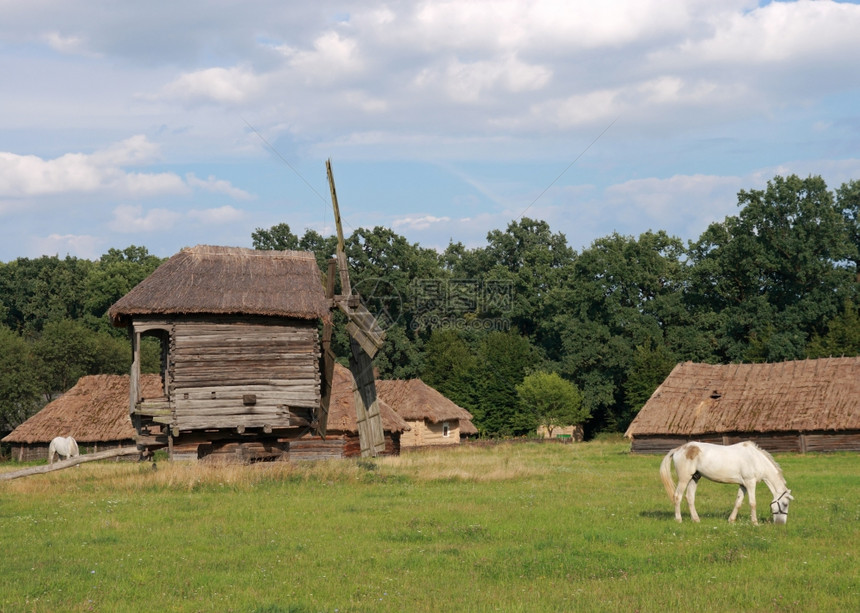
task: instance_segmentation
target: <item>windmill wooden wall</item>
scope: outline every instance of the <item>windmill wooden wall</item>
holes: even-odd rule
[[[133,354],[129,405],[139,444],[147,447],[242,444],[256,440],[270,443],[279,438],[300,437],[304,429],[311,428],[321,406],[318,323],[330,319],[330,302],[326,299],[315,257],[311,253],[282,251],[259,251],[241,248],[196,246],[173,256],[108,310],[114,325],[129,327]],[[164,387],[156,397],[146,397],[140,390],[140,346],[143,336],[153,336],[161,341]]]

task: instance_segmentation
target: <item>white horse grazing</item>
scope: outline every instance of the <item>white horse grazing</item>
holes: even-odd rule
[[[692,520],[698,523],[699,517],[694,506],[696,486],[701,476],[713,481],[723,483],[737,483],[739,487],[735,505],[729,517],[729,522],[735,521],[745,493],[748,493],[752,524],[757,525],[755,488],[758,482],[763,480],[773,494],[771,508],[774,524],[786,524],[789,502],[794,499],[787,488],[781,469],[771,455],[749,440],[729,446],[724,446],[698,442],[689,442],[670,451],[661,462],[660,475],[666,491],[675,504],[675,519],[681,523],[681,501],[685,491]],[[676,488],[672,480],[670,463],[674,462],[679,481]]]
[[[59,456],[61,460],[79,456],[79,451],[78,446],[74,438],[70,436],[68,437],[57,437],[52,440],[49,446],[48,454],[49,464],[53,464],[55,453]]]

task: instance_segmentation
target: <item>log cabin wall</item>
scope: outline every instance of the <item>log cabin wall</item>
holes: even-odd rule
[[[819,432],[797,432],[755,433],[717,433],[686,437],[658,435],[641,435],[631,440],[631,451],[635,453],[650,454],[663,454],[689,441],[706,442],[716,444],[729,445],[748,440],[752,441],[767,451],[775,453],[793,452],[797,453],[814,452],[860,451],[860,432],[855,431],[841,432]]]
[[[198,430],[210,428],[282,428],[300,425],[290,415],[303,414],[306,418],[320,406],[319,345],[316,321],[276,319],[270,322],[263,318],[235,321],[219,318],[210,320],[174,321],[168,354],[167,377],[174,414],[173,426],[183,430]]]

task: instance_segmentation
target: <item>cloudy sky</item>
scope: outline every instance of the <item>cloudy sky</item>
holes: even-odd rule
[[[286,221],[299,236],[307,228],[334,233],[324,160],[331,157],[347,234],[357,227],[386,226],[424,246],[442,249],[451,241],[483,246],[487,233],[524,216],[546,220],[578,250],[614,231],[629,235],[660,228],[687,240],[737,210],[737,190],[761,188],[776,174],[822,175],[831,189],[860,175],[860,4],[828,1],[758,2],[754,0],[484,1],[230,1],[0,0],[0,262],[46,254],[96,259],[111,248],[141,245],[164,258],[195,243],[251,247],[252,231]]]

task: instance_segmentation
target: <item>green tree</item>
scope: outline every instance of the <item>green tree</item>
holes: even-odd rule
[[[299,239],[291,230],[289,225],[285,223],[280,223],[268,229],[256,228],[252,235],[252,242],[254,249],[261,250],[296,250],[300,249],[300,244]]]
[[[661,344],[652,343],[637,346],[624,383],[625,403],[630,412],[630,417],[641,409],[656,389],[666,378],[678,362],[677,357]]]
[[[517,330],[529,337],[539,336],[546,317],[546,302],[549,292],[563,281],[566,266],[573,260],[574,252],[567,244],[566,237],[560,233],[553,234],[548,224],[544,221],[523,218],[517,222],[511,222],[505,232],[494,230],[487,234],[488,245],[483,254],[484,265],[489,267],[483,277],[484,281],[508,282],[512,285],[513,303],[506,305],[503,313],[489,313],[490,316],[505,315]]]
[[[555,427],[562,427],[580,425],[590,417],[590,413],[583,408],[581,393],[575,385],[563,379],[557,373],[537,372],[526,376],[516,388],[523,413],[530,414],[536,425],[545,427],[550,435]]]
[[[633,369],[637,346],[664,346],[671,354],[684,355],[703,353],[704,340],[695,334],[683,334],[679,330],[691,324],[690,315],[684,304],[683,293],[687,271],[683,263],[684,251],[681,241],[662,232],[646,232],[637,238],[615,234],[598,239],[574,259],[565,276],[565,281],[550,292],[548,315],[541,325],[545,327],[543,346],[563,377],[574,382],[583,393],[583,403],[594,418],[587,424],[589,432],[604,430],[624,430],[633,413],[623,386]]]
[[[8,433],[36,412],[41,406],[38,384],[34,375],[36,368],[35,359],[30,344],[6,326],[0,324],[0,433]]]
[[[164,260],[149,253],[146,248],[132,245],[122,250],[110,248],[90,270],[85,281],[85,301],[86,323],[95,330],[107,331],[117,336],[124,335],[123,331],[111,327],[105,316],[110,306],[125,295],[154,271]]]
[[[39,332],[48,321],[60,319],[77,319],[82,317],[85,311],[86,290],[85,282],[93,263],[89,261],[67,256],[63,259],[45,256],[37,259],[21,258],[0,267],[0,300],[4,306],[0,309],[5,315],[5,324],[16,331]]]
[[[46,323],[43,330],[34,343],[33,350],[38,362],[40,390],[46,400],[49,401],[71,388],[81,376],[95,374],[96,354],[98,346],[95,333],[76,320],[62,319]]]
[[[475,405],[474,382],[474,372],[477,361],[473,351],[463,337],[457,330],[449,328],[434,329],[424,347],[424,367],[420,377],[429,385],[460,406],[471,411]]]
[[[476,400],[473,412],[474,423],[480,432],[493,436],[516,436],[525,435],[532,431],[534,423],[530,415],[522,412],[516,387],[523,379],[529,370],[539,362],[539,357],[527,338],[513,332],[494,331],[485,335],[478,343],[476,366],[474,373]]]
[[[854,263],[855,281],[860,284],[860,181],[852,180],[840,186],[836,191],[837,207],[841,212],[847,228],[850,243],[853,247],[852,252],[847,258]]]
[[[853,292],[854,273],[844,265],[856,253],[845,216],[820,177],[799,178],[793,175],[786,178],[775,177],[764,190],[741,191],[738,195],[739,214],[710,226],[690,248],[691,282],[688,293],[691,308],[706,313],[702,319],[711,322],[716,356],[720,361],[777,361],[804,358],[807,340],[836,314],[842,301]]]
[[[860,308],[850,300],[846,299],[841,312],[826,324],[827,332],[822,336],[814,334],[807,347],[807,357],[811,358],[834,357],[844,356],[849,357],[860,355]]]

